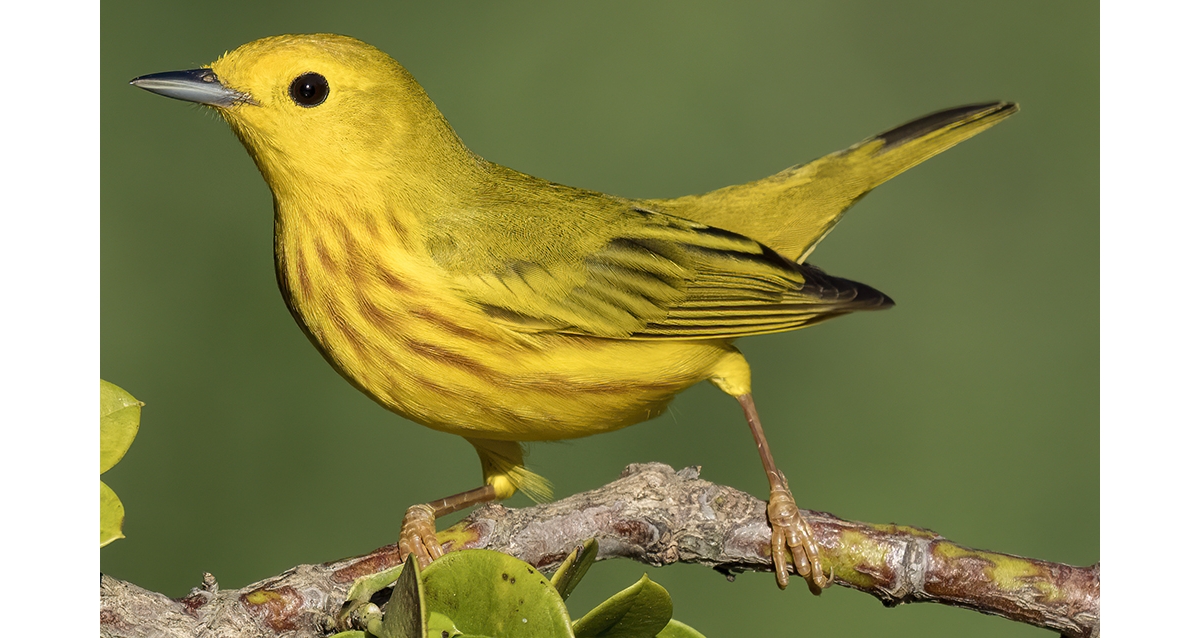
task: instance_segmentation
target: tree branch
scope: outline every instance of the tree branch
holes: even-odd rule
[[[549,572],[577,545],[594,536],[600,544],[599,559],[623,557],[657,566],[678,562],[704,564],[730,576],[741,571],[770,571],[771,564],[764,502],[738,490],[699,479],[697,468],[674,469],[662,464],[629,465],[618,480],[599,489],[540,506],[512,510],[495,504],[484,507],[438,535],[449,549],[486,548],[506,552]],[[826,563],[834,568],[833,583],[867,592],[890,606],[915,602],[933,602],[965,608],[1053,630],[1070,637],[1099,637],[1100,566],[1076,567],[961,547],[930,531],[911,527],[848,522],[823,512],[805,512]],[[302,565],[239,590],[221,590],[208,574],[204,585],[178,601],[101,574],[101,635],[117,637],[168,636],[286,636],[294,638],[329,634],[333,619],[355,578],[396,565],[399,557],[393,544],[366,555],[319,565]]]

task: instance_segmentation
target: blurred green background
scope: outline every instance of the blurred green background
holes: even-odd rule
[[[1020,115],[901,176],[861,202],[810,259],[834,274],[870,283],[898,301],[895,309],[843,318],[809,330],[740,341],[754,369],[756,398],[774,451],[802,506],[857,520],[925,526],[967,545],[1081,565],[1099,560],[1099,11],[1096,3],[608,2],[604,3],[178,2],[102,2],[102,375],[146,402],[141,433],[124,461],[104,477],[128,507],[126,538],[101,551],[102,571],[174,597],[184,595],[209,570],[224,587],[240,587],[295,565],[354,555],[393,541],[405,506],[477,485],[479,465],[469,444],[390,415],[340,379],[298,331],[280,298],[273,273],[271,197],[251,161],[222,122],[202,109],[150,95],[125,84],[138,74],[197,67],[252,39],[278,33],[328,31],[354,35],[392,54],[416,76],[469,146],[487,158],[554,181],[629,196],[675,196],[747,181],[839,149],[932,110],[993,99],[1020,101]],[[779,592],[770,574],[745,574],[732,583],[700,566],[670,566],[650,574],[673,594],[677,617],[716,637],[755,633],[917,636],[1034,636],[1044,632],[962,610],[926,605],[887,610],[870,597],[837,587],[814,599],[801,586]],[[765,478],[737,404],[706,383],[683,394],[663,418],[616,433],[572,442],[532,445],[530,467],[554,480],[559,496],[598,487],[634,460],[703,466],[703,477],[766,497]],[[596,567],[572,600],[577,614],[651,568],[611,560]]]

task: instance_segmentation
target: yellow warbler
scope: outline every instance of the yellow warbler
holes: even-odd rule
[[[789,557],[814,588],[827,585],[816,543],[768,449],[750,392],[750,366],[731,342],[738,337],[798,329],[851,311],[888,308],[893,301],[872,287],[828,275],[803,261],[849,206],[880,183],[1017,112],[1015,103],[990,103],[953,108],[915,120],[847,149],[755,182],[677,199],[627,199],[548,182],[487,161],[467,149],[413,77],[388,55],[358,40],[336,34],[274,36],[246,44],[202,69],[142,76],[131,83],[159,94],[215,107],[251,154],[275,197],[275,263],[279,285],[292,315],[322,354],[349,382],[389,410],[428,427],[462,436],[476,447],[483,467],[484,487],[408,509],[401,533],[401,552],[429,561],[442,553],[433,529],[435,517],[522,490],[537,499],[549,498],[548,482],[525,468],[520,442],[568,439],[610,431],[658,416],[677,392],[706,379],[741,402],[770,482],[768,513],[777,582],[786,587]]]

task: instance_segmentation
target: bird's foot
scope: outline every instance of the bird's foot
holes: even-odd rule
[[[791,553],[796,573],[808,581],[810,590],[817,594],[830,583],[825,574],[819,558],[818,548],[809,525],[800,512],[790,491],[785,487],[778,487],[771,490],[767,510],[772,533],[771,538],[771,549],[777,583],[780,589],[786,588],[789,583],[787,554]]]
[[[443,550],[436,537],[436,530],[434,508],[427,504],[418,504],[408,508],[403,519],[399,537],[398,547],[401,562],[405,561],[410,553],[415,555],[422,570],[432,562],[443,555]]]

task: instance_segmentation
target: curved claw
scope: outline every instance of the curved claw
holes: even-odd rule
[[[819,558],[818,548],[808,523],[801,514],[789,490],[785,489],[772,489],[768,503],[768,519],[772,529],[771,548],[777,583],[782,590],[788,585],[788,552],[792,557],[796,573],[808,581],[812,590],[817,593],[829,584],[830,580],[826,577]]]
[[[401,561],[406,560],[409,554],[415,554],[422,569],[444,554],[440,544],[437,540],[434,510],[429,504],[418,504],[408,508],[403,519],[399,536],[398,547]]]

